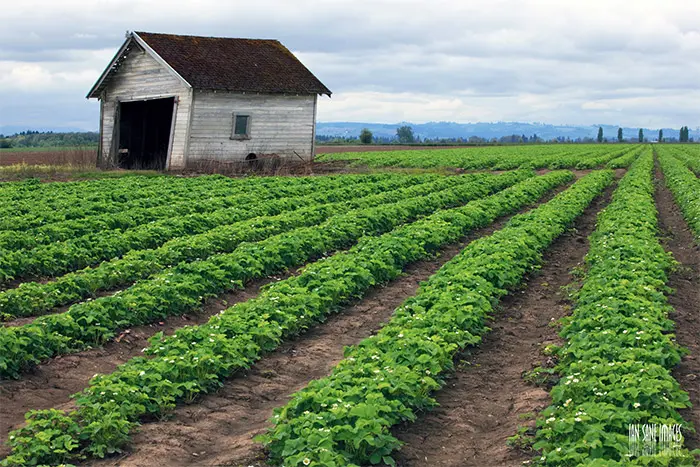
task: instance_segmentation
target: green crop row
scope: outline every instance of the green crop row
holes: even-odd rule
[[[127,210],[169,205],[176,202],[210,196],[211,194],[224,195],[251,193],[273,187],[279,190],[283,187],[305,187],[312,190],[320,177],[278,177],[235,179],[219,176],[205,176],[182,179],[171,177],[157,178],[150,184],[141,188],[132,188],[127,185],[100,193],[94,197],[79,192],[72,195],[60,196],[56,204],[43,197],[22,199],[6,203],[8,207],[0,210],[0,230],[21,230],[48,224],[110,213],[119,213]],[[360,179],[374,179],[378,180],[401,176],[394,174],[375,174],[371,175],[351,175],[347,180]],[[339,179],[347,176],[330,176],[323,179]]]
[[[319,157],[318,161],[350,160],[356,163],[377,167],[395,166],[404,167],[429,168],[445,167],[472,170],[486,169],[507,170],[518,168],[567,168],[588,169],[604,165],[608,162],[636,150],[637,146],[625,145],[607,146],[588,145],[566,146],[552,145],[548,146],[527,146],[447,149],[413,150],[357,153],[347,153],[325,154]]]
[[[346,358],[335,367],[330,376],[314,381],[293,396],[286,406],[276,409],[272,420],[274,425],[263,438],[274,465],[338,467],[384,463],[394,465],[391,455],[401,444],[390,432],[391,427],[403,421],[415,421],[417,412],[436,405],[430,394],[444,384],[444,373],[452,368],[454,356],[459,349],[480,343],[482,334],[488,331],[485,322],[498,300],[521,282],[526,274],[539,266],[544,251],[612,181],[612,172],[599,170],[585,177],[547,203],[527,213],[514,217],[502,230],[473,242],[421,286],[416,296],[410,298],[396,310],[391,320],[377,334],[346,350]]]
[[[119,234],[123,230],[130,229],[144,224],[169,218],[190,215],[200,216],[216,211],[233,207],[240,209],[263,204],[268,201],[291,196],[300,196],[326,189],[374,182],[373,177],[350,177],[346,179],[337,178],[317,178],[313,184],[290,184],[285,180],[263,187],[242,187],[238,189],[227,187],[209,190],[204,193],[192,193],[178,201],[153,207],[127,209],[114,213],[107,213],[43,225],[20,232],[16,231],[0,231],[0,250],[15,250],[35,248],[44,244],[73,239],[88,234],[86,241],[101,236]],[[102,232],[102,231],[118,230],[115,232]],[[423,180],[430,180],[425,175]],[[20,256],[33,254],[29,252]]]
[[[700,244],[700,180],[679,160],[672,155],[667,153],[665,149],[658,148],[658,160],[664,174],[666,184],[672,193],[676,202],[680,208],[686,221],[689,225],[693,232],[697,242]]]
[[[27,325],[0,328],[0,377],[18,377],[22,370],[46,358],[86,348],[111,338],[117,330],[150,322],[168,316],[182,314],[197,308],[204,299],[238,287],[250,279],[264,277],[304,263],[311,258],[348,246],[365,234],[379,234],[392,229],[397,225],[431,213],[438,209],[455,206],[505,188],[531,175],[527,172],[511,172],[495,177],[487,175],[469,176],[460,185],[427,195],[335,216],[320,225],[299,228],[253,243],[243,242],[231,253],[214,255],[207,259],[178,265],[113,295],[73,305],[67,312],[40,317]]]
[[[260,186],[268,183],[261,179],[241,180],[234,180],[219,176],[213,177],[202,177],[178,180],[172,177],[153,179],[151,183],[141,187],[133,187],[123,184],[105,188],[103,192],[85,193],[78,191],[74,193],[55,193],[54,195],[21,197],[13,200],[7,200],[0,209],[0,230],[20,230],[60,221],[76,219],[98,214],[120,212],[126,208],[149,207],[163,205],[185,198],[190,194],[203,195],[209,191],[224,188],[240,191],[246,186]]]
[[[657,237],[657,215],[652,177],[653,159],[652,154],[646,154],[635,162],[620,183],[609,206],[599,214],[595,232],[589,237],[590,249],[585,260],[587,273],[581,289],[576,294],[576,306],[572,316],[565,318],[561,335],[567,342],[556,352],[560,360],[555,370],[562,376],[551,392],[552,404],[539,415],[535,448],[542,451],[541,463],[560,467],[586,465],[610,466],[625,465],[694,465],[687,452],[678,447],[677,458],[663,455],[637,457],[629,449],[630,426],[649,424],[669,425],[685,423],[677,411],[690,405],[688,397],[671,375],[672,368],[680,362],[681,352],[672,335],[673,323],[667,316],[672,309],[667,302],[667,272],[675,265],[672,256],[664,251]]]
[[[681,147],[671,146],[672,147],[663,146],[663,152],[671,152],[673,156],[680,160],[695,174],[700,176],[700,150],[698,150],[697,146],[685,146]]]
[[[284,232],[291,229],[322,222],[332,215],[336,215],[355,209],[371,207],[425,195],[446,189],[468,180],[484,179],[484,175],[465,177],[437,177],[394,179],[375,184],[351,185],[345,188],[319,192],[308,196],[271,201],[243,214],[238,213],[238,219],[253,218],[217,227],[200,234],[183,236],[173,239],[154,249],[131,251],[122,257],[106,261],[95,267],[83,269],[60,277],[51,282],[28,282],[0,293],[0,318],[6,319],[37,314],[90,297],[100,291],[124,286],[174,265],[232,251],[243,241],[260,241],[266,237]],[[236,219],[236,211],[229,210],[227,216],[232,221]],[[434,182],[410,185],[414,182],[429,180]]]
[[[399,227],[379,237],[365,237],[349,251],[337,254],[309,265],[298,275],[267,287],[257,298],[237,304],[213,317],[205,325],[181,328],[171,336],[155,335],[146,353],[152,358],[137,357],[122,365],[113,374],[96,376],[77,398],[78,410],[66,415],[58,411],[39,411],[28,414],[27,425],[11,435],[12,454],[3,465],[47,463],[57,463],[84,455],[100,457],[118,450],[128,441],[130,432],[144,416],[161,414],[182,401],[191,401],[199,394],[219,387],[223,379],[258,360],[264,352],[276,348],[282,340],[297,334],[325,317],[352,298],[362,296],[372,286],[396,278],[407,264],[430,256],[442,246],[457,240],[471,230],[536,200],[552,188],[572,178],[569,172],[553,172],[544,176],[528,179],[497,194],[462,207],[438,212],[422,220]],[[384,217],[395,225],[400,222],[395,211]],[[316,251],[327,249],[323,237],[318,237]],[[325,229],[325,235],[332,235],[341,229]]]
[[[613,169],[626,168],[630,166],[643,152],[650,151],[650,149],[648,146],[644,146],[637,149],[628,152],[616,158],[611,160],[606,164],[606,168]]]
[[[333,179],[316,178],[316,183],[308,187],[284,186],[285,180],[280,179],[276,187],[267,194],[263,193],[258,200],[255,194],[234,196],[221,199],[223,209],[211,212],[199,213],[178,217],[171,217],[148,223],[123,231],[118,229],[88,234],[62,242],[46,245],[30,250],[5,251],[0,259],[0,282],[27,276],[52,276],[80,269],[95,264],[100,261],[121,256],[130,251],[154,248],[168,240],[186,235],[204,232],[220,225],[259,215],[255,209],[266,209],[265,204],[272,199],[285,197],[297,193],[306,194],[322,189],[327,185],[338,186],[338,181]],[[394,177],[390,179],[395,181],[397,186],[428,180],[430,176]]]

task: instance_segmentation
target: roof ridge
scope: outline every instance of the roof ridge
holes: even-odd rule
[[[252,41],[269,42],[273,42],[282,43],[277,39],[273,39],[241,37],[210,36],[206,36],[187,34],[161,33],[142,31],[134,31],[132,32],[140,36],[143,34],[163,36],[168,36],[188,38],[206,39],[229,40],[241,40]]]

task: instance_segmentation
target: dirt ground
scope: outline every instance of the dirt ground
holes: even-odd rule
[[[666,250],[671,252],[676,260],[680,263],[680,267],[670,276],[668,285],[676,291],[668,300],[675,310],[670,317],[676,323],[675,332],[678,343],[689,350],[689,355],[684,356],[680,365],[674,370],[673,375],[684,390],[688,392],[693,408],[681,411],[683,417],[694,424],[696,430],[700,430],[700,288],[700,248],[696,245],[692,234],[670,192],[663,182],[663,175],[657,166],[655,174],[656,182],[656,198],[662,242]],[[686,445],[691,449],[700,449],[700,436],[697,432],[693,434],[686,434]]]
[[[128,466],[189,465],[199,466],[230,465],[240,466],[265,465],[265,455],[261,446],[252,439],[264,431],[274,408],[283,405],[291,394],[305,386],[310,380],[327,375],[342,358],[344,346],[356,344],[376,331],[389,319],[395,308],[416,291],[419,285],[474,239],[491,233],[505,224],[505,218],[487,227],[476,231],[459,243],[443,249],[436,258],[410,265],[401,277],[385,286],[374,289],[361,300],[351,305],[321,325],[317,326],[263,358],[251,370],[231,378],[217,394],[207,395],[195,404],[177,408],[168,421],[143,425],[135,437],[132,449],[123,457],[90,464]],[[544,199],[550,199],[560,188]]]
[[[531,456],[506,445],[507,438],[514,435],[520,425],[533,425],[532,417],[550,403],[548,391],[524,382],[522,373],[543,364],[542,346],[559,341],[557,330],[551,324],[570,312],[570,304],[561,288],[571,282],[570,270],[581,264],[588,248],[587,236],[595,229],[596,215],[607,203],[614,187],[611,187],[589,207],[575,223],[573,229],[555,241],[545,254],[542,268],[524,284],[524,288],[507,296],[500,304],[500,311],[489,325],[492,329],[479,347],[467,350],[458,360],[455,373],[437,395],[438,407],[420,416],[415,422],[397,427],[393,433],[407,444],[398,452],[397,460],[398,466],[409,466],[500,467],[521,465]]]

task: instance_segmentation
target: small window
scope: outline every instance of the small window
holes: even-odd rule
[[[232,139],[248,139],[250,136],[250,115],[246,114],[233,114],[233,130]]]

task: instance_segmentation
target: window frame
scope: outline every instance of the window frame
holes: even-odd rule
[[[251,130],[251,126],[252,116],[250,112],[233,112],[232,117],[232,128],[231,132],[230,139],[235,140],[247,140],[251,138],[250,134]],[[238,117],[247,117],[246,134],[236,134],[236,121]]]

